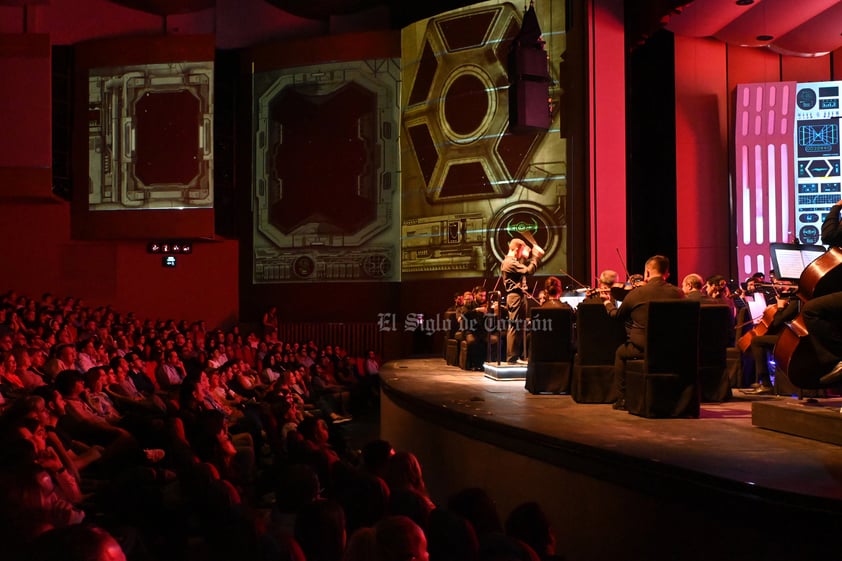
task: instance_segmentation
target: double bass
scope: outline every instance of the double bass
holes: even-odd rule
[[[774,356],[778,369],[783,371],[794,385],[803,389],[814,389],[823,387],[819,379],[826,373],[817,359],[803,316],[799,313],[795,320],[785,326],[774,348]],[[799,279],[797,295],[803,303],[811,299],[842,290],[842,248],[831,247],[828,251],[809,264],[802,273]]]

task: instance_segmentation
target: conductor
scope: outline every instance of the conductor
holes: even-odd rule
[[[528,292],[527,281],[527,275],[535,273],[539,261],[545,252],[536,242],[532,250],[522,239],[516,238],[509,241],[508,252],[501,265],[501,271],[503,282],[503,287],[507,294],[506,299],[508,310],[507,351],[507,363],[512,364],[523,362],[524,346],[523,330],[526,317],[526,300]]]

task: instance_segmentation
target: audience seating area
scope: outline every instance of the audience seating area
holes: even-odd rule
[[[353,445],[349,437],[355,416],[377,417],[379,404],[379,358],[374,349],[344,349],[341,334],[329,341],[281,340],[289,330],[279,325],[277,309],[267,313],[260,331],[245,333],[236,325],[224,330],[199,321],[150,319],[47,294],[38,299],[9,292],[0,303],[0,533],[5,559],[36,561],[127,558],[131,561],[188,560],[399,560],[496,559],[504,552],[517,552],[517,558],[555,560],[555,540],[539,505],[527,502],[502,520],[492,500],[480,489],[467,489],[436,506],[425,486],[419,460],[409,451],[394,451],[388,442],[373,438]]]

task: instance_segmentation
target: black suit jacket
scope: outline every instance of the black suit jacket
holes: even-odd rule
[[[684,298],[684,293],[677,287],[668,283],[659,276],[651,279],[645,284],[630,291],[618,309],[612,301],[606,301],[605,306],[609,316],[613,317],[625,322],[627,340],[641,350],[645,350],[645,332],[648,321],[648,309],[647,304],[652,301],[661,300],[676,300]]]

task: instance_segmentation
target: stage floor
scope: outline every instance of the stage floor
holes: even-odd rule
[[[517,439],[532,436],[534,440],[603,459],[619,459],[649,470],[652,474],[695,481],[699,485],[777,503],[794,501],[807,508],[842,513],[842,450],[839,446],[752,426],[752,403],[757,401],[786,403],[789,407],[800,406],[797,399],[772,396],[747,396],[734,389],[734,400],[720,404],[703,404],[699,419],[648,419],[613,410],[609,404],[578,404],[568,395],[532,395],[525,390],[523,381],[491,380],[479,372],[469,372],[446,364],[442,358],[396,360],[383,366],[381,373],[385,393],[406,403],[414,402],[435,419],[436,411],[448,413],[451,419],[461,419],[465,424],[497,429]],[[837,411],[842,407],[842,398],[820,400],[819,406]]]

